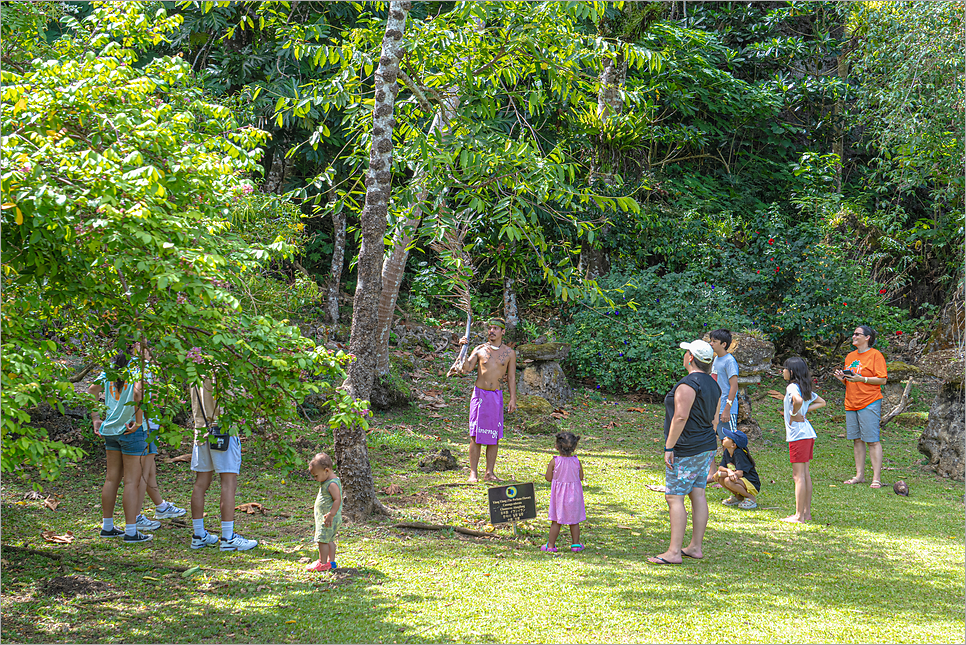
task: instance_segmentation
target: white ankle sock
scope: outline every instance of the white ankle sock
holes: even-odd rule
[[[102,530],[109,531],[114,528],[114,522],[113,517],[109,518],[102,518]]]
[[[194,536],[203,537],[206,535],[206,531],[204,527],[204,518],[200,519],[192,519],[193,533]]]
[[[234,533],[234,521],[228,522],[222,521],[221,524],[222,534],[222,538],[226,540],[230,540]]]
[[[125,534],[134,537],[137,533],[137,524],[125,524]]]

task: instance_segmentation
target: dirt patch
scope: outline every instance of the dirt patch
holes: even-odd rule
[[[359,569],[352,567],[339,567],[336,571],[331,573],[329,582],[329,586],[339,586],[351,583],[356,578],[363,574]]]
[[[75,576],[65,576],[53,578],[49,580],[40,587],[39,594],[46,596],[64,596],[71,597],[96,593],[106,591],[112,588],[109,583],[81,575]]]

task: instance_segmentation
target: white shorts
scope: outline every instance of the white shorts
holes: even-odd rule
[[[241,458],[240,443],[237,436],[231,436],[229,440],[229,449],[224,451],[211,450],[208,440],[195,441],[193,446],[190,470],[198,472],[234,473],[238,474],[240,470]]]

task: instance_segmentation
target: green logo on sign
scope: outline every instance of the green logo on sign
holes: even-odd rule
[[[517,495],[517,491],[516,487],[511,486],[506,489],[506,495],[508,499],[512,499],[513,498]]]

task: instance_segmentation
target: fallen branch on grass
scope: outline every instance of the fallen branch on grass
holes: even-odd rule
[[[493,534],[460,527],[444,525],[427,524],[419,522],[404,522],[395,524],[394,523],[393,528],[407,528],[425,530],[452,530],[455,532],[476,537],[498,538],[501,537]]]
[[[111,601],[123,598],[130,598],[129,594],[114,594],[106,596],[100,597],[96,597],[84,599],[79,599],[75,601],[79,604],[91,604]]]
[[[913,385],[913,379],[909,378],[907,382],[899,402],[893,410],[881,418],[880,423],[880,428],[885,427],[894,418],[903,412],[908,406],[910,402],[909,397],[910,392]]]

